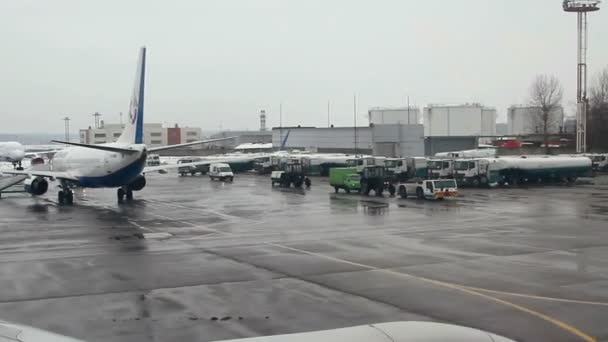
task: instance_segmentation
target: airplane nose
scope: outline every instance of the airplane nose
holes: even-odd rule
[[[11,152],[12,159],[18,161],[23,159],[25,155],[25,151],[23,150],[21,150],[17,149],[19,150],[14,150],[12,154]]]

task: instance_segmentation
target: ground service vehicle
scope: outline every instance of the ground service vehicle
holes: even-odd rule
[[[352,167],[346,168],[331,168],[329,172],[329,182],[332,187],[334,187],[336,193],[338,193],[340,189],[342,189],[349,193],[352,191],[360,191],[361,187],[361,177],[357,172],[356,168]]]
[[[490,183],[516,185],[522,183],[555,182],[555,181],[573,183],[579,177],[590,177],[592,173],[592,161],[587,157],[535,156],[522,156],[520,157],[503,157],[492,160],[489,167]]]
[[[187,173],[193,176],[197,173],[203,175],[207,173],[209,169],[209,165],[198,165],[194,166],[190,165],[191,166],[178,167],[178,174],[181,176],[185,176]],[[204,159],[197,157],[190,157],[188,158],[182,158],[177,161],[178,164],[183,164],[199,162]]]
[[[307,187],[311,187],[311,180],[306,176],[306,171],[307,166],[305,160],[307,159],[289,159],[285,165],[283,171],[273,171],[271,174],[271,181],[272,185],[278,184],[283,187],[289,187],[292,185],[297,188],[301,188],[303,184]]]
[[[438,179],[453,178],[453,164],[454,160],[450,159],[433,159],[428,161],[428,179]]]
[[[595,154],[590,157],[592,161],[592,167],[593,171],[600,172],[598,171],[604,172],[608,172],[608,154]]]
[[[149,154],[147,157],[147,165],[150,166],[157,166],[161,164],[160,160],[160,156],[157,154]]]
[[[376,196],[381,196],[386,186],[392,196],[395,192],[395,188],[387,179],[386,168],[382,166],[366,166],[360,174],[360,184],[361,182],[360,190],[361,194],[368,196],[371,190],[373,190]]]
[[[212,181],[218,179],[221,181],[228,181],[232,182],[234,179],[234,174],[232,170],[228,164],[224,163],[214,163],[209,166],[209,176]]]
[[[407,158],[388,158],[383,161],[387,170],[387,174],[388,178],[389,178],[395,182],[405,182],[409,178],[408,171]]]
[[[458,196],[458,188],[455,180],[451,179],[444,179],[440,180],[423,180],[413,183],[402,183],[397,185],[399,197],[406,199],[409,196],[415,196],[419,199],[437,199],[442,200],[448,197],[454,197]]]
[[[492,159],[479,158],[481,159],[469,159],[455,160],[453,164],[453,172],[454,178],[459,185],[468,185],[476,187],[483,186],[488,186],[490,182],[490,165]]]

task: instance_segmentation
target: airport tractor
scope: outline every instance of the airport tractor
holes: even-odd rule
[[[360,193],[366,196],[368,196],[371,190],[373,190],[376,196],[382,196],[383,191],[386,189],[388,190],[391,196],[394,196],[396,189],[394,185],[390,181],[387,176],[386,169],[384,166],[366,166],[360,174]]]
[[[214,180],[227,181],[232,182],[234,179],[234,174],[229,164],[223,163],[214,163],[209,166],[209,176],[212,181]]]
[[[329,182],[332,187],[334,187],[335,192],[338,193],[340,189],[344,190],[347,194],[353,191],[359,192],[361,188],[361,177],[356,168],[354,167],[345,167],[343,168],[331,168],[329,172]]]
[[[417,182],[400,183],[397,186],[399,196],[404,199],[410,196],[414,196],[419,199],[433,199],[442,200],[449,197],[454,197],[458,196],[458,189],[456,181],[452,179],[442,179],[438,180],[421,180]]]
[[[311,185],[311,180],[307,175],[308,159],[289,159],[284,166],[284,170],[271,172],[271,183],[273,187],[276,183],[280,186],[288,188],[292,185],[296,188],[301,188],[304,184],[308,189]]]

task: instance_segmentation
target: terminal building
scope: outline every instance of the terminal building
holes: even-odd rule
[[[177,124],[173,127],[168,128],[164,127],[159,123],[150,123],[144,124],[143,137],[144,143],[148,146],[153,147],[178,144],[202,140],[202,132],[200,128],[190,127],[179,127]],[[101,120],[98,128],[94,128],[90,127],[86,129],[81,129],[79,135],[81,143],[90,144],[98,144],[115,142],[121,134],[124,128],[124,124],[106,124]],[[195,148],[200,148],[200,146],[195,146]]]

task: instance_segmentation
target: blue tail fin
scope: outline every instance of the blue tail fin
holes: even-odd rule
[[[145,77],[146,55],[146,47],[142,47],[140,51],[136,76],[132,95],[130,105],[128,118],[123,131],[117,142],[125,144],[143,144],[143,128],[144,106],[144,91]]]

